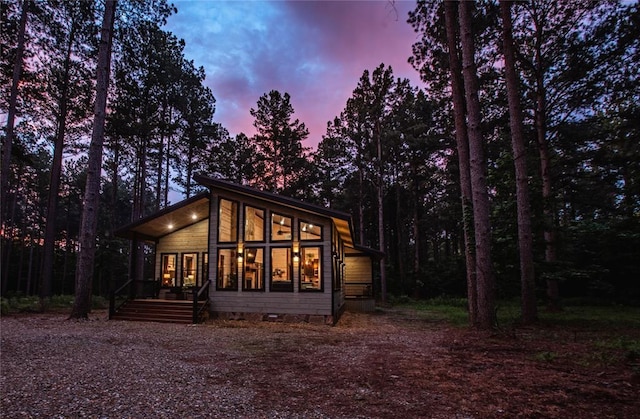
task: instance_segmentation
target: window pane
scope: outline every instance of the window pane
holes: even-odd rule
[[[203,252],[202,257],[203,255],[202,272],[203,284],[207,282],[209,278],[208,263],[208,254],[207,252]],[[201,284],[200,284],[198,285],[203,285]]]
[[[176,264],[177,256],[174,254],[163,254],[162,257],[162,283],[161,281],[162,286],[167,287],[175,286],[176,282]]]
[[[243,290],[264,290],[264,248],[245,248]]]
[[[186,253],[182,255],[182,286],[189,287],[196,286],[197,282],[197,253]]]
[[[247,206],[245,208],[245,241],[264,241],[264,210],[259,209]]]
[[[271,241],[286,241],[292,239],[292,218],[284,216],[275,213],[271,213]]]
[[[300,270],[301,290],[322,290],[322,266],[320,262],[321,248],[319,247],[302,247],[301,251]]]
[[[271,248],[271,291],[293,291],[293,284],[291,248]]]
[[[220,199],[219,210],[218,240],[218,242],[236,242],[238,238],[237,230],[238,220],[238,206],[236,202],[224,199]]]
[[[304,222],[300,222],[300,240],[322,240],[322,226],[315,225],[311,223]]]
[[[217,289],[226,290],[237,290],[237,258],[236,249],[218,249],[217,279]]]

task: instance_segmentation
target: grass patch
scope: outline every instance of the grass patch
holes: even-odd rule
[[[2,298],[0,301],[0,313],[3,315],[34,312],[32,313],[40,313],[50,311],[71,310],[74,300],[74,295],[55,295],[47,299],[42,300],[37,296],[17,296],[9,298]],[[92,296],[92,309],[106,309],[109,305],[108,299],[100,296]]]

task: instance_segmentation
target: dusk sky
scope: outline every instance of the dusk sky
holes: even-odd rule
[[[206,83],[217,99],[214,120],[227,128],[232,136],[242,132],[250,136],[255,135],[250,109],[256,108],[259,97],[272,90],[289,93],[295,113],[294,117],[305,123],[311,134],[303,145],[315,148],[325,131],[327,122],[340,114],[364,70],[371,71],[381,63],[392,66],[395,77],[409,78],[414,86],[420,86],[419,75],[407,62],[417,36],[406,21],[408,12],[415,7],[415,1],[385,1],[260,1],[172,0],[179,12],[170,18],[165,29],[186,41],[185,56],[199,66],[203,66],[207,76]]]

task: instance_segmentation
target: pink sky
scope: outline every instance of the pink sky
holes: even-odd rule
[[[421,86],[418,73],[406,62],[411,54],[411,46],[418,38],[407,21],[407,12],[415,7],[414,1],[355,1],[245,1],[180,0],[173,1],[179,13],[171,17],[165,28],[186,41],[185,56],[199,66],[203,66],[207,75],[206,83],[211,89],[217,101],[214,120],[227,128],[232,136],[242,132],[250,136],[256,133],[249,110],[255,107],[260,96],[274,89],[290,94],[296,117],[305,124],[311,133],[304,145],[315,148],[325,131],[327,122],[340,114],[364,70],[372,70],[381,63],[392,66],[395,77],[409,78],[414,86]]]

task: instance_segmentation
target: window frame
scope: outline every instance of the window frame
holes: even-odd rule
[[[299,287],[299,292],[324,292],[324,274],[323,253],[324,250],[322,245],[308,245],[302,246],[302,244],[299,248],[300,257],[299,258],[298,267],[299,273],[298,277]],[[318,255],[318,273],[317,277],[319,282],[319,288],[309,288],[303,287],[303,284],[310,281],[303,281],[303,277],[307,278],[308,274],[304,274],[303,268],[305,267],[305,249],[317,249]],[[315,274],[315,269],[312,264],[311,270],[312,268]]]
[[[294,274],[293,251],[293,246],[273,246],[269,248],[270,250],[270,263],[269,282],[270,292],[294,292]],[[273,252],[279,250],[288,250],[288,256],[287,260],[289,276],[289,279],[284,281],[274,281],[274,275],[276,271],[274,267],[274,256]],[[276,283],[278,282],[284,282],[284,284]]]
[[[238,269],[240,265],[240,262],[238,262],[238,251],[237,247],[230,247],[218,247],[216,253],[216,269],[215,273],[216,283],[216,291],[238,291],[238,281],[239,277],[238,273]],[[235,287],[225,287],[221,286],[221,281],[220,261],[221,251],[231,251],[231,272],[228,274],[233,275],[233,268],[235,265]]]
[[[178,261],[178,253],[173,252],[160,253],[160,286],[163,288],[167,288],[176,286],[177,279],[178,265],[177,267]],[[164,260],[165,256],[174,256],[173,277],[168,279],[173,280],[173,284],[164,284],[165,278],[164,279],[165,270],[165,265]],[[171,271],[167,269],[169,272]]]
[[[218,198],[218,210],[217,241],[218,244],[229,244],[238,242],[239,234],[239,210],[240,206],[238,201],[230,199],[224,198]],[[231,240],[221,240],[220,230],[221,228],[222,217],[220,216],[221,212],[222,201],[226,201],[232,203],[232,210],[235,205],[235,238]]]
[[[318,224],[304,220],[305,219],[298,219],[298,237],[301,242],[324,241],[324,227],[322,224]],[[307,230],[303,228],[303,224],[307,225],[311,225],[313,227],[319,227],[320,231],[319,237],[307,238],[302,238],[303,231],[306,232]]]
[[[270,214],[270,242],[278,243],[285,242],[289,242],[293,240],[293,233],[294,217],[285,215],[280,213],[276,211],[271,211]],[[289,233],[289,238],[277,239],[277,232],[274,232],[274,226],[280,226],[286,224],[280,223],[274,223],[273,217],[276,216],[281,217],[283,222],[286,218],[290,220]]]
[[[241,274],[242,282],[242,292],[265,292],[265,273],[266,268],[265,259],[265,246],[250,246],[248,247],[244,247],[243,251],[242,270],[242,276]],[[246,276],[247,270],[247,264],[249,260],[248,254],[251,250],[262,251],[262,263],[260,268],[255,272],[260,272],[261,280],[261,286],[254,288],[247,288],[246,286],[247,280]],[[254,262],[257,255],[253,258]]]
[[[198,282],[199,278],[198,273],[198,256],[199,256],[198,252],[182,252],[180,260],[181,275],[180,282],[180,287],[185,287],[184,281],[185,279],[185,256],[189,255],[193,255],[195,259],[195,265],[193,269],[194,279],[194,284],[190,287],[199,286]]]
[[[266,226],[267,210],[264,208],[259,207],[245,203],[243,206],[243,225],[242,238],[245,243],[265,243],[267,236]],[[263,216],[262,219],[262,239],[247,239],[247,209],[251,208],[258,211],[262,211]]]

